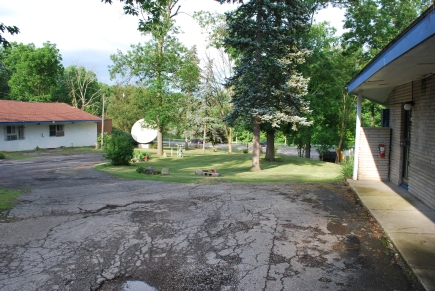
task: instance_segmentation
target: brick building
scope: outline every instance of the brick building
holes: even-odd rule
[[[390,181],[407,189],[410,193],[435,210],[435,13],[434,4],[427,10],[385,48],[349,83],[348,91],[358,96],[357,124],[356,133],[355,165],[353,179]],[[383,112],[382,128],[361,128],[361,103],[363,98],[385,105],[387,109]],[[379,150],[379,144],[385,144],[385,157],[381,157]]]

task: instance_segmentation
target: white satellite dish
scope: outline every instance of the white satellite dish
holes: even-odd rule
[[[144,119],[139,119],[141,120],[136,121],[132,127],[131,132],[132,137],[139,143],[144,144],[152,142],[157,136],[157,130],[152,129],[148,128],[147,124],[144,121]]]

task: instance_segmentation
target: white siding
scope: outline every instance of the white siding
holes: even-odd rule
[[[24,140],[5,141],[5,125],[0,125],[0,134],[2,135],[0,139],[0,151],[10,151],[33,150],[38,146],[40,148],[57,148],[62,146],[67,147],[90,146],[94,146],[97,139],[97,122],[86,122],[82,123],[55,123],[58,124],[63,124],[64,136],[54,137],[49,136],[49,124],[27,124],[23,126],[25,127],[24,134]]]

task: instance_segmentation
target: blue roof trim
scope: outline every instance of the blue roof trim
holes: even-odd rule
[[[91,122],[100,123],[103,121],[99,120],[69,120],[65,121],[45,121],[37,122],[39,121],[25,122],[0,122],[0,124],[4,125],[21,124],[56,124],[63,123],[61,124],[70,123],[78,123]]]
[[[389,47],[378,55],[373,60],[367,67],[362,70],[358,76],[349,83],[348,88],[348,92],[352,92],[354,90],[382,68],[401,56],[413,48],[427,39],[435,35],[435,10],[432,9],[427,15],[407,31],[407,32],[391,43]]]

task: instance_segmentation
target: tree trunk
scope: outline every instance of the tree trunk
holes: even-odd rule
[[[346,122],[348,111],[347,103],[348,101],[348,94],[344,93],[343,96],[343,108],[341,124],[340,137],[338,147],[336,151],[337,151],[337,161],[338,163],[342,162],[341,158],[341,154],[340,154],[343,149],[343,141],[346,128]]]
[[[206,136],[206,132],[207,128],[205,123],[204,125],[203,140],[203,146],[202,144],[203,150],[203,154],[205,154],[205,146]]]
[[[268,131],[267,134],[267,140],[266,153],[265,160],[268,161],[275,161],[274,141],[274,135],[275,131]]]
[[[305,146],[305,158],[306,158],[310,159],[311,157],[310,152],[311,154],[311,146],[310,142],[307,142]]]
[[[185,136],[185,150],[188,150],[188,138],[189,137]]]
[[[232,132],[233,133],[232,131],[232,127],[229,128],[228,144],[228,153],[231,154],[232,152],[232,137],[233,139],[232,134],[233,136]]]
[[[163,155],[163,136],[161,128],[158,128],[157,139],[157,143],[158,147],[157,148],[157,155]]]
[[[253,145],[253,147],[252,166],[251,171],[257,171],[261,170],[260,165],[260,146],[259,142],[260,138],[260,124],[258,120],[255,120],[254,123]]]
[[[252,166],[251,171],[257,171],[261,170],[260,165],[260,143],[259,145],[260,137],[260,121],[256,119],[254,120],[253,147]],[[257,46],[255,55],[257,65],[260,66],[262,57],[262,51],[260,50],[260,46],[262,42],[262,29],[261,31],[263,19],[262,11],[263,1],[259,0],[258,6],[259,8],[257,14],[256,20],[257,24],[256,38]],[[261,84],[256,84],[259,86]]]

